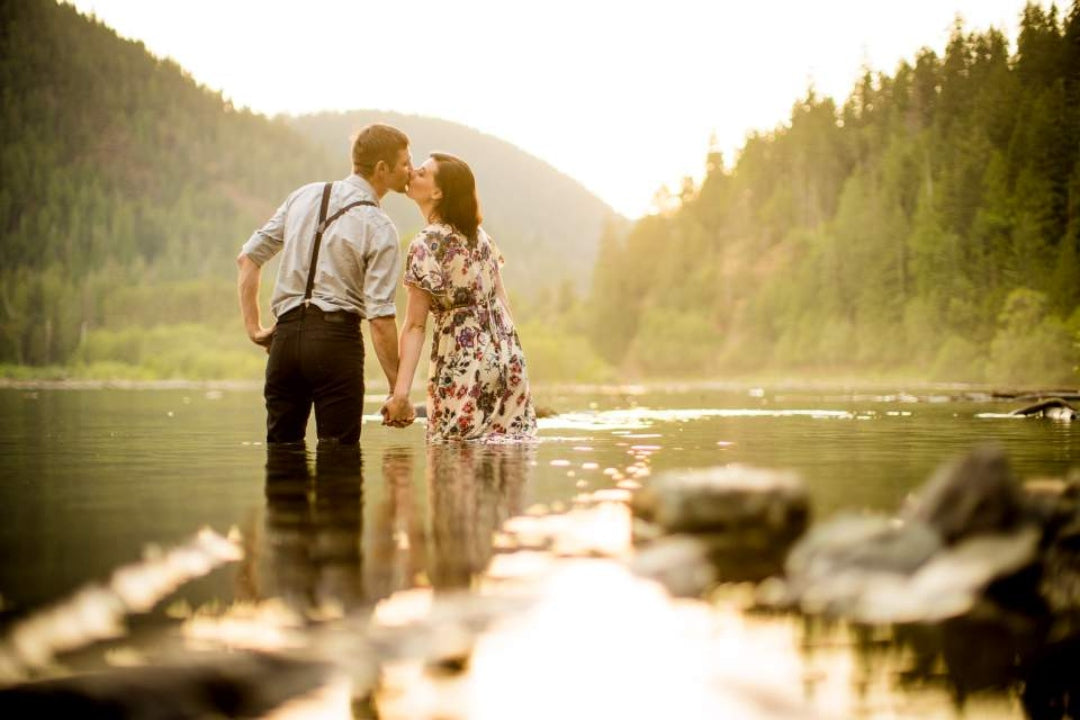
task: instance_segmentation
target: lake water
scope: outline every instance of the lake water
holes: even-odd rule
[[[807,486],[816,520],[847,508],[892,512],[939,464],[984,442],[1003,446],[1018,477],[1061,477],[1080,464],[1080,423],[979,416],[1009,411],[1020,404],[899,395],[808,391],[681,389],[575,389],[539,391],[538,402],[560,413],[541,422],[540,443],[528,448],[425,448],[421,424],[404,430],[385,429],[373,418],[364,425],[361,452],[317,452],[271,451],[263,444],[264,418],[259,390],[188,388],[160,390],[0,390],[0,619],[6,627],[90,583],[106,581],[117,567],[139,561],[147,547],[183,544],[203,525],[223,534],[237,528],[246,556],[187,583],[156,606],[143,622],[165,624],[179,601],[195,608],[279,598],[309,615],[366,608],[411,588],[474,588],[498,548],[497,532],[510,517],[570,507],[579,494],[641,482],[660,473],[735,463],[798,470]],[[791,620],[761,621],[738,611],[738,588],[704,603],[713,622],[727,623],[754,644],[792,648],[783,656],[817,710],[873,717],[951,717],[975,707],[993,717],[1024,717],[1010,693],[956,706],[940,687],[928,701],[924,692],[900,689],[894,671],[868,671],[853,641],[808,642],[813,630]],[[466,703],[471,716],[485,716],[478,705]],[[813,657],[803,652],[809,642],[819,650]]]

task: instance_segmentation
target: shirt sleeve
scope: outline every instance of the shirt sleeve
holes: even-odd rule
[[[394,299],[400,264],[400,253],[397,230],[392,223],[388,220],[373,227],[373,233],[366,258],[366,269],[363,288],[365,312],[367,319],[397,315]]]
[[[285,219],[292,196],[290,196],[277,210],[271,218],[244,243],[240,252],[250,257],[260,268],[283,248],[284,239]]]
[[[439,238],[422,232],[410,245],[404,279],[404,284],[416,287],[434,295],[442,294],[447,286],[444,274],[436,256]]]

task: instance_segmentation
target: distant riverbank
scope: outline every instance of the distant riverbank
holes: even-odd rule
[[[535,393],[546,396],[559,395],[635,396],[660,392],[677,394],[707,392],[743,393],[756,398],[779,393],[789,393],[860,398],[890,399],[902,402],[992,401],[1045,397],[1057,397],[1080,401],[1080,385],[1069,387],[1052,386],[998,387],[979,384],[943,383],[914,379],[871,377],[786,377],[771,378],[673,380],[653,379],[605,383],[555,383],[533,382]],[[0,367],[0,389],[35,390],[186,390],[253,391],[262,389],[262,378],[240,379],[170,379],[66,376],[60,368],[19,368],[20,372],[12,375],[9,367]],[[369,393],[381,387],[381,378],[367,378]],[[413,390],[422,391],[425,380],[420,378]]]

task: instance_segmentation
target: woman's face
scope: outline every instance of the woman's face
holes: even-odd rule
[[[414,170],[408,185],[407,196],[419,204],[424,204],[436,201],[442,197],[442,192],[436,184],[437,164],[433,158],[428,158],[423,164]]]

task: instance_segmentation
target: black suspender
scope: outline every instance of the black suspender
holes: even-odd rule
[[[366,200],[356,201],[345,206],[327,218],[327,212],[333,182],[328,182],[324,185],[316,231],[313,242],[312,254],[303,302],[305,306],[309,304],[312,296],[318,255],[323,235],[327,227],[352,208],[363,205],[376,206],[376,203]]]

